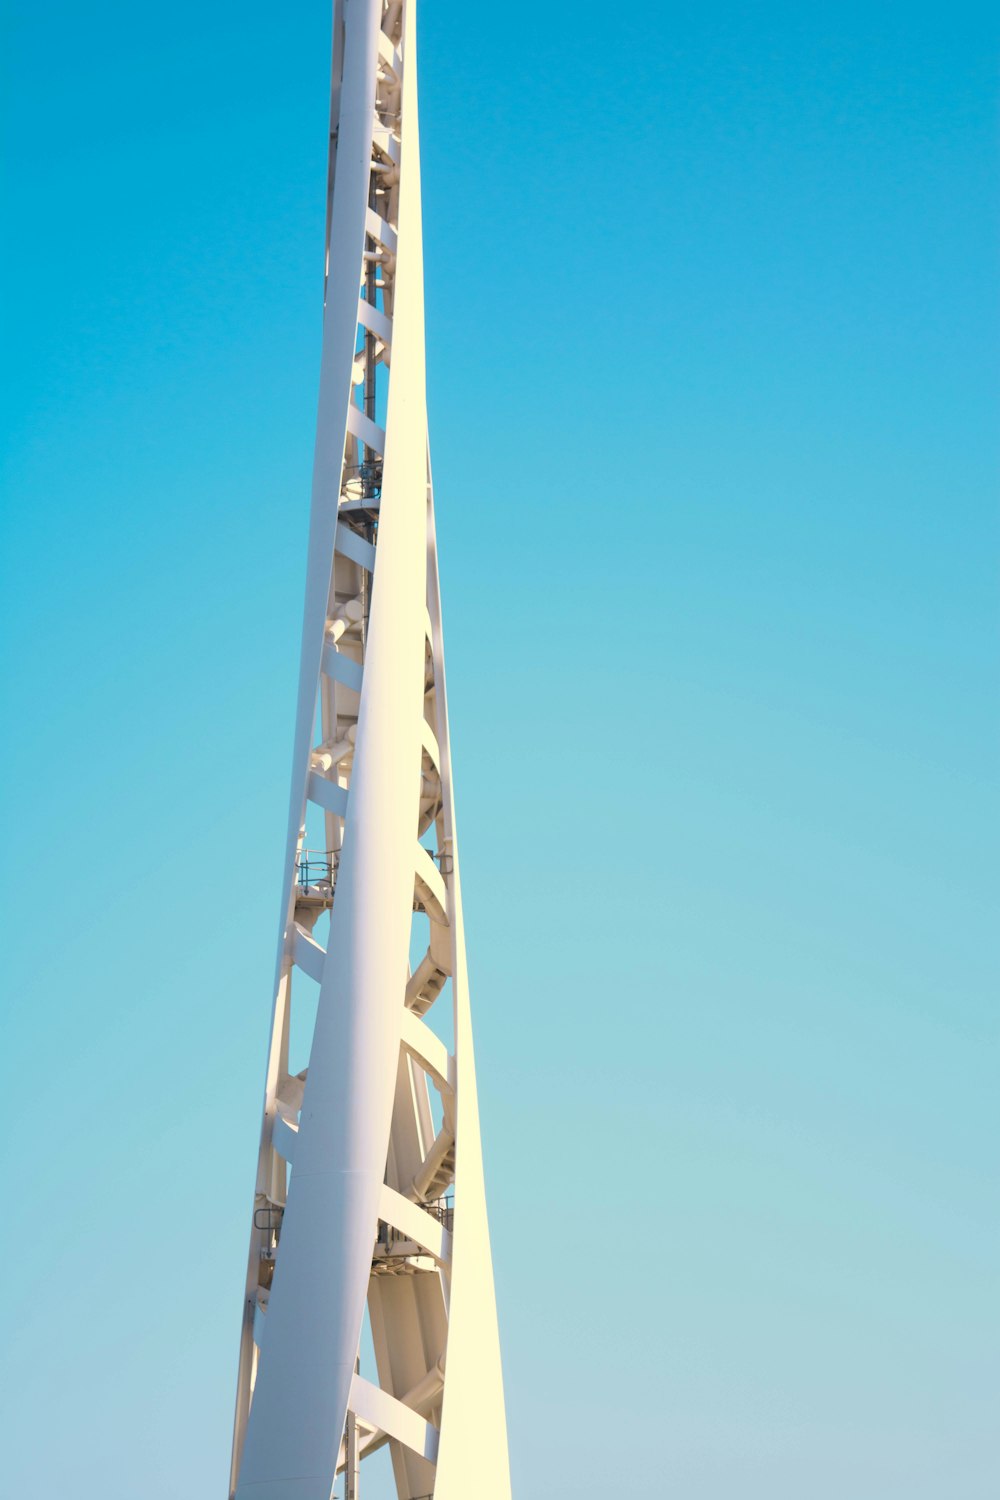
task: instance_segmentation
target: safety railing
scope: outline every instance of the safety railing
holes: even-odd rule
[[[359,465],[345,466],[343,473],[342,492],[344,498],[352,501],[377,499],[381,497],[382,477],[382,464],[378,462],[367,462]]]
[[[321,893],[331,894],[335,883],[340,851],[336,850],[321,851],[301,850],[296,859],[296,885],[303,892],[319,889]]]
[[[441,1224],[443,1228],[450,1232],[453,1230],[454,1220],[454,1209],[452,1201],[443,1199],[423,1202],[418,1205],[427,1213]]]

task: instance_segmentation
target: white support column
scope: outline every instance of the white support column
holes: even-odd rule
[[[357,1419],[355,1413],[349,1409],[346,1421],[346,1429],[345,1500],[359,1500],[360,1492],[360,1463]]]
[[[357,1500],[366,1456],[388,1445],[399,1500],[510,1500],[504,1406],[483,1180],[451,774],[436,546],[427,444],[421,206],[416,71],[416,0],[335,0],[327,289],[298,700],[271,1035],[245,1294],[230,1491],[239,1500],[329,1500],[338,1473],[344,1473],[346,1500]],[[292,1054],[298,989],[311,986],[316,1010],[307,1068]],[[422,1018],[444,1003],[453,1009],[454,1055]],[[428,952],[410,976],[411,927],[428,918]],[[377,1369],[361,1374],[358,1363],[366,1304]]]

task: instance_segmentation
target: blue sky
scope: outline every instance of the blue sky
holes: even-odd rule
[[[423,0],[421,51],[430,398],[460,823],[513,1467],[518,1500],[572,1500],[593,1492],[703,1500],[986,1500],[997,1493],[996,936],[996,19],[987,5],[451,6]],[[223,1494],[279,891],[318,365],[329,45],[326,5],[26,6],[6,9],[3,489],[5,1051],[7,1056],[4,1463],[11,1495],[126,1500]]]

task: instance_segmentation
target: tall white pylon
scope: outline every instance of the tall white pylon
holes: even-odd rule
[[[483,1176],[451,776],[433,504],[427,445],[415,0],[335,0],[326,300],[299,692],[275,992],[241,1341],[230,1492],[240,1500],[329,1500],[339,1473],[349,1500],[364,1488],[366,1458],[388,1444],[398,1500],[510,1500],[505,1415]],[[306,1068],[295,1053],[312,1029]]]

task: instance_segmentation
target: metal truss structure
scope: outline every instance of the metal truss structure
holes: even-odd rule
[[[335,0],[327,231],[327,287],[300,677],[280,937],[241,1342],[230,1491],[239,1500],[329,1500],[341,1473],[347,1500],[357,1497],[367,1458],[387,1444],[398,1500],[510,1500],[505,1418],[482,1164],[451,774],[434,517],[427,442],[421,213],[414,0]],[[296,1053],[312,1029],[306,1068]]]

